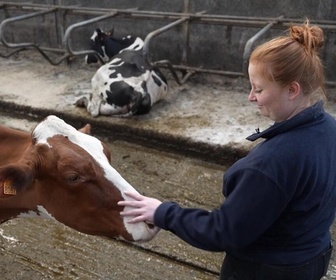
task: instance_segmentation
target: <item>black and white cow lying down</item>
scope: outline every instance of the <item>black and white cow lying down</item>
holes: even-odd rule
[[[84,97],[77,101],[76,105],[80,107],[86,107],[89,113],[94,117],[101,115],[110,115],[126,117],[136,114],[143,114],[147,113],[151,110],[152,106],[167,95],[168,89],[167,81],[159,69],[148,64],[143,55],[142,46],[139,49],[139,43],[133,44],[137,39],[131,45],[122,50],[117,54],[112,57],[111,61],[99,68],[91,80],[92,89],[92,93],[88,98]],[[107,54],[108,52],[105,48]]]

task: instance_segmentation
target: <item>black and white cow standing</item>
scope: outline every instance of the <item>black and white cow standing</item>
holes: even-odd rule
[[[76,106],[85,107],[94,118],[100,115],[110,115],[126,117],[136,114],[143,114],[147,113],[151,110],[152,106],[167,95],[168,89],[167,81],[162,73],[159,69],[148,64],[147,60],[143,57],[142,46],[139,50],[139,44],[131,44],[130,46],[122,50],[117,54],[112,57],[111,61],[99,68],[91,80],[92,90],[92,94],[87,98],[83,98],[77,101]]]

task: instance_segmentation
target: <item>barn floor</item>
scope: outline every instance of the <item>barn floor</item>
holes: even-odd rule
[[[160,149],[166,145],[183,150],[194,150],[212,161],[221,162],[221,157],[228,162],[226,153],[247,152],[253,144],[244,139],[254,132],[256,128],[265,129],[272,124],[268,119],[259,115],[256,106],[247,100],[250,87],[247,79],[243,78],[233,79],[220,76],[194,75],[181,87],[171,77],[169,72],[164,72],[168,79],[170,88],[168,96],[153,107],[149,114],[127,118],[119,118],[103,116],[92,118],[84,108],[78,108],[73,105],[79,98],[91,92],[90,81],[99,65],[87,66],[80,58],[68,65],[64,63],[58,66],[53,66],[34,53],[24,52],[14,58],[4,59],[0,58],[1,65],[0,88],[0,107],[2,111],[15,112],[38,119],[49,114],[56,114],[69,121],[90,122],[95,129],[105,130],[104,135],[125,137],[131,140],[129,136],[143,142],[151,141],[151,148],[154,141]],[[336,116],[336,98],[331,98],[327,107],[327,111]],[[335,89],[329,89],[331,97]],[[211,152],[219,150],[219,156]]]
[[[257,108],[247,100],[249,85],[247,78],[232,79],[219,76],[194,75],[182,86],[177,85],[168,72],[164,72],[168,77],[170,89],[168,97],[153,107],[152,111],[147,115],[124,118],[101,117],[93,118],[84,109],[73,106],[76,100],[90,92],[90,81],[98,66],[88,66],[78,59],[68,65],[64,63],[58,66],[53,66],[34,53],[26,52],[7,59],[0,58],[0,107],[1,119],[5,124],[4,115],[14,115],[26,119],[37,121],[49,114],[58,115],[77,127],[90,122],[93,126],[93,133],[112,141],[120,139],[164,151],[173,151],[188,156],[192,155],[214,163],[203,177],[220,185],[221,175],[225,167],[249,150],[253,144],[244,139],[254,132],[256,128],[264,129],[272,124],[269,120],[258,115]],[[180,202],[192,205],[195,201],[202,207],[213,207],[220,201],[220,192],[210,204],[199,199],[210,199],[208,190],[204,190],[204,196],[194,192],[194,182],[189,184],[190,188],[175,192],[181,198]],[[200,253],[199,257],[192,253],[193,257],[200,262],[208,259],[210,264],[204,264],[212,271],[218,271],[222,255],[213,257],[215,264],[211,262],[211,257]],[[163,180],[163,174],[145,165],[142,161],[145,156],[140,154],[138,159],[134,159],[136,168],[146,169],[151,177],[158,175]],[[21,264],[27,262],[26,248],[22,248],[20,253],[19,243],[14,242],[8,254],[23,255],[22,259],[15,261]],[[69,235],[74,233],[59,233],[60,228],[51,228],[49,234],[62,235],[65,243],[72,245]],[[18,226],[16,222],[0,229],[2,243],[12,244],[1,232]],[[142,190],[150,194],[157,195],[164,199],[176,199],[166,191],[153,192]],[[163,236],[177,246],[173,249],[183,256],[183,251],[188,252],[184,245]],[[326,109],[336,117],[336,99],[331,98]],[[41,279],[54,278],[58,275],[63,275],[60,258],[54,277],[41,274]],[[336,279],[336,260],[331,263],[328,279]],[[24,122],[14,122],[12,126],[30,131],[31,125]],[[169,272],[169,264],[158,261],[157,265]],[[46,252],[51,255],[52,248],[58,248],[61,244],[53,244]],[[23,224],[19,236],[32,224]],[[213,277],[195,276],[189,279],[213,279]],[[150,247],[160,246],[167,239],[163,239]],[[35,236],[30,236],[34,244],[39,242]],[[178,188],[179,180],[174,179],[173,185]],[[330,97],[334,93],[335,89],[329,89]],[[87,242],[77,235],[79,242]],[[108,245],[93,240],[103,247]],[[37,224],[37,228],[43,229],[43,224]],[[3,255],[5,246],[1,246],[1,255]],[[106,269],[107,263],[102,263],[102,269]],[[123,159],[131,157],[128,153],[127,157],[120,155]],[[145,258],[138,252],[140,260]],[[123,279],[120,275],[112,279]],[[147,279],[166,279],[157,277]],[[136,181],[136,186],[143,183]],[[134,148],[134,156],[138,149]],[[183,166],[189,161],[183,161]],[[155,273],[160,276],[158,269]],[[188,259],[189,255],[182,257]],[[137,178],[133,173],[132,178]],[[3,268],[8,264],[2,264]],[[214,193],[217,189],[209,193]]]
[[[169,72],[164,72],[169,79],[169,96],[153,107],[150,114],[128,118],[115,118],[103,116],[92,118],[84,108],[78,108],[73,105],[78,99],[91,91],[90,81],[99,65],[89,66],[79,59],[68,65],[64,64],[53,66],[36,54],[25,52],[14,58],[0,59],[1,64],[0,89],[0,107],[3,111],[18,112],[38,119],[51,113],[59,115],[68,121],[79,120],[83,123],[90,122],[94,128],[106,129],[105,134],[126,136],[132,134],[132,138],[147,141],[156,141],[150,146],[157,145],[163,148],[167,144],[178,149],[197,151],[201,153],[210,160],[219,161],[225,152],[238,151],[249,149],[250,143],[244,139],[258,128],[268,127],[270,123],[267,119],[259,117],[256,108],[246,100],[249,89],[249,82],[245,79],[231,79],[220,76],[193,75],[184,85],[180,86],[171,78]],[[228,156],[224,154],[225,161]],[[222,150],[216,153],[216,149]]]

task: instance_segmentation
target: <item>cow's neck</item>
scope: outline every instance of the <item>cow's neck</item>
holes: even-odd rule
[[[15,190],[10,188],[6,188],[5,182],[0,182],[0,224],[8,220],[18,217],[28,217],[41,216],[40,211],[44,209],[38,206],[37,196],[30,192],[25,192],[18,194]]]
[[[26,218],[39,217],[49,219],[54,219],[47,211],[44,207],[40,205],[38,207],[37,205],[35,209],[24,208],[26,207],[22,208],[17,207],[11,208],[8,202],[6,203],[2,203],[4,202],[0,200],[0,224],[12,219],[17,218]]]
[[[36,212],[32,211],[28,211],[25,209],[2,209],[0,208],[1,213],[0,214],[0,224],[12,219],[19,217],[25,217],[24,215],[25,213],[26,217],[31,216],[38,216],[38,214]],[[24,214],[22,214],[23,212]]]

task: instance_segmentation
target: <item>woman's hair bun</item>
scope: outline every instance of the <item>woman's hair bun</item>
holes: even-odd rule
[[[311,26],[308,20],[306,20],[304,24],[299,26],[297,25],[292,25],[290,28],[290,37],[292,38],[299,43],[304,46],[308,53],[312,53],[310,52],[315,51],[317,52],[323,45],[324,36],[323,33],[322,29],[316,25]]]

